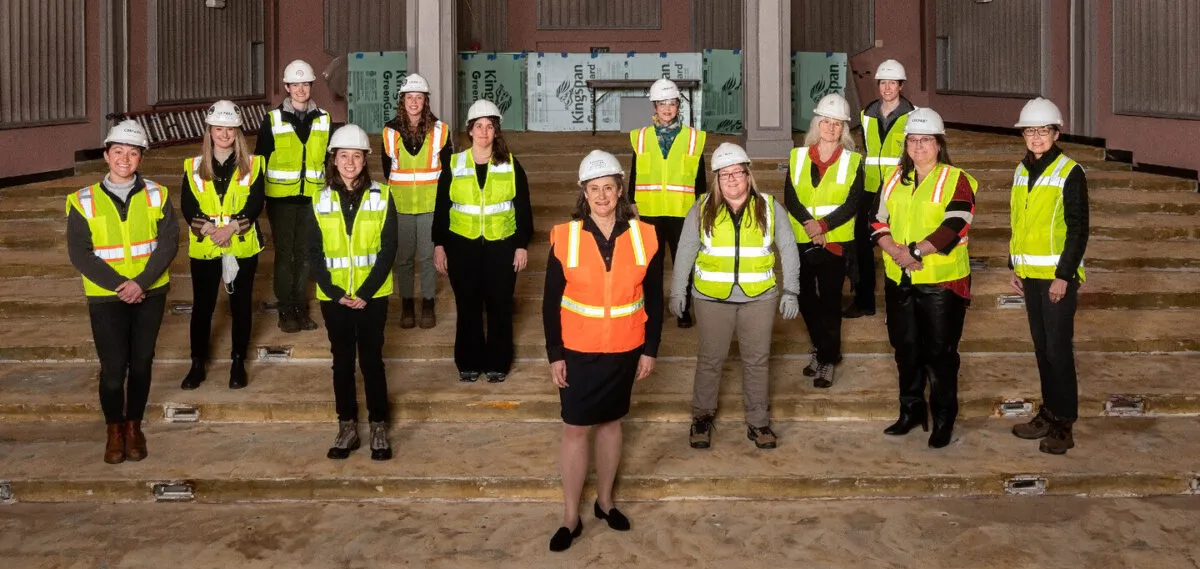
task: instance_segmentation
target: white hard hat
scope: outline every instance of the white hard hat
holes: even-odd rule
[[[411,92],[416,92],[428,94],[430,91],[427,81],[420,75],[414,73],[406,76],[402,82],[399,91],[401,95]]]
[[[850,105],[842,95],[835,93],[831,93],[824,96],[817,104],[814,110],[814,114],[828,118],[843,121],[850,121]]]
[[[712,159],[711,170],[715,172],[732,165],[741,164],[745,164],[749,165],[751,161],[746,152],[743,148],[736,144],[726,142],[719,145],[712,154]]]
[[[681,98],[680,90],[674,82],[666,78],[662,78],[654,82],[650,88],[649,93],[649,101],[656,102]]]
[[[212,126],[229,127],[242,127],[243,123],[236,104],[227,100],[219,100],[207,109],[205,123]]]
[[[467,117],[467,122],[484,117],[493,117],[502,122],[502,114],[500,109],[492,102],[484,99],[481,99],[474,102],[468,110]]]
[[[930,108],[918,108],[908,114],[907,122],[904,132],[905,135],[917,134],[918,135],[945,135],[945,129],[943,120],[939,114]]]
[[[623,176],[624,174],[621,164],[615,156],[608,152],[601,150],[593,150],[582,161],[579,168],[579,181],[581,184],[589,180],[609,176]]]
[[[146,150],[149,146],[149,142],[147,134],[140,124],[136,120],[128,119],[119,123],[111,128],[104,141],[104,145],[113,144],[122,144],[139,147]]]
[[[876,70],[875,77],[876,81],[885,80],[906,81],[906,72],[904,66],[899,62],[893,59],[889,59],[881,63]]]
[[[294,60],[285,67],[283,81],[286,84],[313,82],[317,79],[311,65],[302,60]]]
[[[360,127],[354,124],[346,124],[335,131],[331,137],[328,146],[328,152],[333,153],[339,149],[354,149],[361,150],[369,154],[371,151],[370,141],[366,132]]]
[[[1019,128],[1032,127],[1038,127],[1050,125],[1063,125],[1063,120],[1062,115],[1058,107],[1051,101],[1044,98],[1038,97],[1026,103],[1020,114],[1019,121],[1015,126]]]

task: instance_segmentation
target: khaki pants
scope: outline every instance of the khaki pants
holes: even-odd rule
[[[745,303],[726,303],[696,299],[695,304],[700,336],[693,392],[692,412],[694,417],[716,414],[723,365],[727,358],[731,342],[736,331],[743,368],[743,392],[746,424],[759,428],[769,426],[769,380],[768,376],[770,349],[777,297],[771,294],[770,298],[755,300]]]

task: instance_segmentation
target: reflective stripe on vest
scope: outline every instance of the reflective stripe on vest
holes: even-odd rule
[[[755,194],[747,202],[743,211],[742,223],[734,226],[727,206],[722,208],[715,221],[711,235],[700,228],[701,246],[696,258],[693,283],[697,291],[710,298],[723,299],[730,297],[733,283],[739,285],[746,296],[756,297],[770,290],[775,284],[775,255],[771,248],[774,236],[774,202],[770,196]],[[764,200],[766,208],[766,232],[754,220],[755,199]],[[707,198],[703,198],[698,208],[702,212],[706,206]]]
[[[684,217],[695,202],[695,184],[706,135],[703,131],[684,126],[673,142],[665,158],[653,127],[645,127],[630,133],[631,144],[635,152],[636,178],[633,185],[640,214],[647,217]]]
[[[452,233],[470,239],[483,238],[491,242],[511,237],[516,231],[516,215],[514,199],[516,195],[516,182],[512,155],[503,165],[489,161],[484,187],[479,187],[474,161],[469,150],[453,155],[451,162],[452,177],[450,192],[451,202],[449,228]]]
[[[891,175],[893,170],[898,167],[904,150],[904,136],[903,132],[907,122],[908,114],[898,116],[882,140],[874,129],[878,129],[879,121],[875,118],[867,115],[864,109],[860,114],[860,119],[863,129],[865,148],[863,163],[865,179],[864,190],[875,194]]]
[[[578,268],[579,256],[579,245],[583,222],[577,220],[570,222],[569,226],[567,260],[566,268]],[[647,266],[647,256],[640,226],[634,221],[629,221],[629,228],[635,259],[635,264],[639,266]]]
[[[859,154],[842,148],[836,161],[827,169],[815,186],[812,180],[812,163],[808,147],[800,147],[792,150],[789,158],[788,167],[791,172],[792,189],[798,202],[804,207],[814,219],[819,220],[832,213],[845,204],[854,183],[851,177],[852,170],[857,177],[858,168],[864,158]],[[854,241],[854,224],[852,218],[836,227],[828,227],[825,236],[828,241],[839,243]],[[788,217],[797,243],[807,243],[811,241],[801,222],[789,213]]]
[[[330,116],[319,109],[311,112],[322,113],[311,123],[308,139],[302,143],[297,136],[294,127],[283,120],[283,111],[277,108],[268,113],[275,149],[267,159],[265,187],[267,197],[286,197],[300,195],[300,188],[292,186],[298,185],[302,178],[307,182],[303,195],[312,195],[324,184],[324,164],[330,129]]]
[[[370,189],[361,198],[360,206],[353,219],[353,231],[348,234],[338,195],[327,186],[313,196],[312,202],[321,236],[326,268],[330,271],[332,284],[344,290],[347,295],[354,297],[369,275],[377,259],[377,255],[381,248],[382,232],[386,221],[390,190],[388,186],[372,182]],[[374,299],[390,295],[393,288],[393,277],[389,269],[383,283],[374,294]],[[331,300],[318,285],[316,294],[320,300]]]
[[[1014,271],[1020,278],[1057,279],[1057,269],[1066,241],[1067,226],[1063,206],[1063,191],[1070,173],[1079,165],[1065,155],[1059,155],[1031,185],[1028,171],[1022,162],[1015,169],[1010,203],[1011,233],[1009,249]],[[1076,273],[1081,281],[1086,280],[1082,260]]]
[[[101,189],[99,184],[83,188],[67,196],[67,214],[73,209],[81,214],[87,222],[92,242],[92,254],[103,261],[124,278],[132,279],[140,275],[145,269],[147,260],[158,247],[157,233],[158,223],[165,215],[166,189],[151,181],[143,179],[145,198],[129,199],[126,216],[122,219],[113,200]],[[116,291],[100,286],[82,275],[85,295],[97,297],[116,295]],[[147,289],[159,288],[169,283],[169,271],[164,271]]]
[[[937,166],[936,176],[931,173],[915,187],[903,181],[901,173],[898,169],[887,184],[881,197],[884,201],[892,237],[897,244],[908,245],[924,239],[940,227],[946,216],[946,208],[953,199],[955,190],[962,179],[966,179],[972,192],[977,192],[978,184],[969,174],[951,166],[942,164]],[[932,284],[954,281],[971,275],[966,235],[962,236],[954,247],[947,253],[931,253],[922,258],[923,269],[909,274],[913,284]],[[890,256],[884,255],[885,271],[888,279],[898,284],[906,273]],[[903,186],[903,191],[896,192],[898,186]]]

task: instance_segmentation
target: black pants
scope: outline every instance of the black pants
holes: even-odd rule
[[[99,387],[99,398],[106,422],[111,424],[127,420],[139,421],[143,419],[151,383],[151,374],[156,342],[166,302],[165,290],[148,297],[141,303],[129,304],[119,301],[88,304],[94,342],[100,362]]]
[[[320,306],[331,345],[335,405],[339,421],[358,421],[355,374],[356,351],[359,365],[362,372],[369,422],[387,421],[389,414],[388,391],[382,352],[388,307],[387,296],[369,300],[364,309],[353,309],[332,301],[321,301]]]
[[[655,228],[658,241],[660,245],[655,255],[663,256],[669,246],[672,259],[672,267],[673,269],[685,217],[641,217],[640,220],[649,224]],[[692,302],[692,294],[693,272],[689,270],[688,283],[686,290],[686,311],[690,313]]]
[[[851,259],[848,273],[854,286],[854,305],[863,310],[874,312],[876,308],[876,268],[873,244],[871,238],[872,230],[869,222],[878,206],[879,194],[874,192],[863,192],[859,201],[855,221],[853,252],[848,253]]]
[[[306,248],[308,236],[313,214],[311,204],[299,203],[271,199],[266,207],[275,249],[273,277],[274,292],[280,309],[290,307],[298,307],[307,304],[307,287],[309,279],[309,271]]]
[[[841,362],[841,294],[845,277],[845,259],[830,252],[825,248],[807,243],[799,243],[800,258],[799,287],[799,308],[820,363],[835,364]]]
[[[1078,296],[1078,283],[1068,283],[1066,294],[1058,303],[1052,303],[1049,299],[1049,287],[1053,281],[1044,279],[1022,279],[1024,288],[1026,309],[1038,365],[1042,396],[1047,409],[1060,419],[1077,420],[1078,408],[1077,378],[1073,349],[1073,328]]]
[[[210,357],[210,340],[212,319],[215,311],[219,289],[226,289],[222,279],[222,259],[211,260],[190,259],[193,294],[193,304],[190,324],[191,358],[206,359]],[[231,357],[246,358],[252,325],[254,279],[259,257],[255,255],[238,261],[239,270],[233,284],[233,291],[230,295],[230,308],[232,316],[232,340]]]
[[[958,347],[964,323],[967,301],[949,289],[936,285],[897,284],[889,279],[884,286],[889,340],[895,351],[899,380],[899,400],[902,413],[923,415],[925,411],[925,385],[927,379],[930,387],[929,406],[935,422],[953,422],[958,412],[957,385],[960,362]]]
[[[469,240],[452,236],[444,245],[447,257],[449,281],[454,292],[457,312],[456,333],[454,353],[455,363],[459,371],[509,373],[513,358],[513,338],[514,296],[516,277],[513,267],[513,258],[516,248],[511,241],[499,241]],[[485,312],[486,316],[486,337],[484,332]]]

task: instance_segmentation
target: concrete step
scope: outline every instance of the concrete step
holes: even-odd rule
[[[1091,271],[1080,295],[1079,304],[1082,309],[1137,308],[1200,308],[1200,272],[1136,271]],[[87,315],[80,279],[76,276],[39,278],[36,283],[38,294],[30,296],[31,279],[14,277],[0,278],[0,317],[41,316],[57,318]],[[1009,272],[1005,269],[986,269],[975,273],[972,292],[975,310],[987,311],[997,307],[1002,297],[1006,302],[1014,293],[1008,282]],[[531,270],[519,274],[514,297],[523,301],[541,302],[545,273]],[[185,270],[171,275],[173,285],[169,295],[169,306],[180,304],[190,305],[193,297],[190,273]],[[274,297],[270,273],[259,269],[253,294],[260,305],[260,312],[269,315]],[[440,279],[435,298],[440,312],[445,317],[452,316],[454,297],[447,281]],[[881,270],[877,276],[877,305],[883,306],[883,276]],[[218,306],[224,313],[227,296],[219,294]],[[312,311],[317,311],[318,302],[314,298],[311,302]],[[848,299],[850,292],[848,283],[843,294]],[[392,301],[399,304],[399,295],[395,294]]]
[[[1193,332],[1200,309],[1133,309],[1129,310],[1085,310],[1077,314],[1075,344],[1077,351],[1116,352],[1171,352],[1200,350],[1200,341]],[[90,323],[84,318],[10,317],[0,332],[0,360],[22,361],[95,359]],[[966,319],[960,350],[964,352],[1014,353],[1033,351],[1024,310],[971,310]],[[435,329],[404,332],[392,327],[384,349],[384,357],[411,359],[449,359],[454,354],[454,314],[443,312]],[[278,330],[272,318],[256,318],[252,335],[252,347],[286,352],[290,358],[328,358],[329,347],[325,332],[320,330],[287,335]],[[545,351],[540,302],[519,300],[515,305],[514,326],[515,357],[543,361]],[[848,354],[891,354],[881,315],[873,316],[843,322],[843,351]],[[171,359],[190,358],[187,316],[167,316],[160,333],[156,353],[157,357]],[[771,352],[778,355],[806,355],[811,345],[801,320],[775,320]],[[693,357],[698,341],[698,329],[676,329],[668,318],[659,355]],[[229,337],[215,337],[212,348],[215,354],[229,353]],[[223,315],[218,315],[216,330],[227,330]],[[319,311],[312,315],[320,323]]]
[[[712,567],[751,569],[762,567],[920,567],[935,569],[1079,566],[1081,560],[1096,568],[1141,567],[1192,568],[1200,535],[1195,522],[1195,496],[1095,499],[1062,496],[831,501],[687,501],[633,502],[619,489],[617,506],[632,519],[633,532],[614,532],[587,513],[593,494],[584,494],[584,529],[567,554],[546,551],[547,540],[561,523],[561,506],[544,503],[482,502],[460,503],[345,503],[329,502],[222,504],[86,503],[56,504],[16,503],[5,506],[0,528],[8,538],[0,550],[13,567],[38,567],[67,551],[80,567],[182,567],[205,569],[236,567],[384,567],[405,563],[430,569],[489,568],[554,569],[587,564],[631,567]]]
[[[625,430],[619,494],[622,500],[771,499],[1000,496],[1024,475],[1043,481],[1045,494],[1101,496],[1179,495],[1189,491],[1196,478],[1194,458],[1200,451],[1193,419],[1130,418],[1080,420],[1075,427],[1076,448],[1064,459],[1050,459],[1038,451],[1036,442],[1017,439],[1008,432],[1011,421],[965,419],[956,426],[954,442],[944,450],[928,450],[923,432],[895,438],[881,434],[887,422],[778,423],[779,449],[757,450],[747,438],[741,420],[719,423],[711,449],[700,451],[687,447],[687,423],[628,423]],[[13,493],[24,502],[138,502],[151,500],[153,483],[184,480],[193,484],[196,502],[299,500],[525,500],[555,502],[560,499],[557,451],[562,427],[553,423],[395,423],[391,429],[396,460],[374,463],[362,449],[343,462],[323,458],[337,430],[333,422],[320,425],[147,425],[149,459],[115,466],[102,463],[103,427],[101,422],[9,425],[0,450]]]
[[[200,423],[252,422],[328,422],[336,418],[328,358],[293,362],[260,361],[249,364],[250,385],[244,390],[228,390],[228,358],[219,351],[220,358],[208,365],[208,379],[198,390],[182,391],[178,385],[190,367],[186,361],[157,360],[147,419],[158,423],[179,409],[196,409]],[[521,361],[503,384],[461,383],[450,361],[389,360],[387,370],[393,420],[430,421],[559,422],[559,395],[551,383],[545,361]],[[1200,385],[1179,380],[1200,374],[1200,354],[1122,354],[1078,353],[1076,360],[1080,379],[1080,416],[1099,417],[1131,413],[1160,417],[1200,415]],[[807,361],[807,355],[783,355],[771,359],[772,413],[775,421],[893,420],[897,411],[895,363],[890,355],[850,355],[838,366],[835,387],[818,390],[800,371]],[[95,363],[0,363],[0,422],[91,421],[102,416],[95,390],[97,367]],[[1030,354],[967,354],[962,359],[959,399],[962,418],[1019,417],[1036,411],[1041,398],[1035,358]],[[693,357],[660,358],[652,376],[635,384],[629,421],[688,421],[695,366]],[[721,417],[732,422],[743,416],[740,363],[733,359],[726,365],[720,393]],[[1020,402],[1030,403],[1026,412]]]

